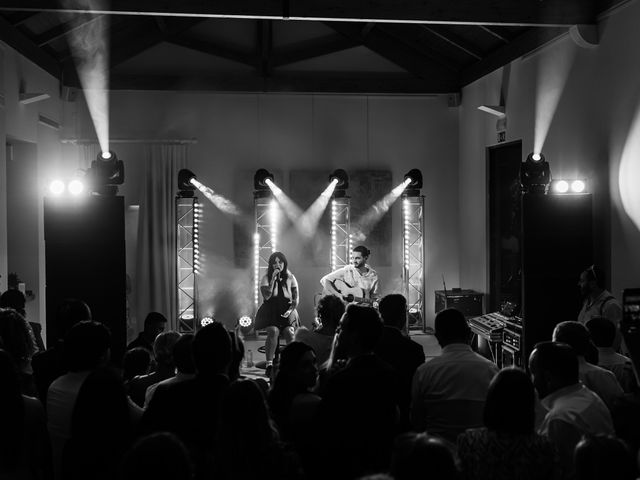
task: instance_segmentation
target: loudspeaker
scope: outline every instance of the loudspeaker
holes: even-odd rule
[[[91,309],[93,319],[104,324],[110,329],[112,338],[112,359],[118,364],[122,356],[126,345],[126,269],[124,215],[124,198],[120,196],[91,196],[87,197],[44,197],[44,229],[45,245],[47,342],[50,347],[63,335],[62,326],[56,324],[56,311],[61,301],[66,298],[78,298],[85,301]]]
[[[435,290],[435,314],[447,308],[454,308],[460,311],[467,317],[479,316],[483,314],[483,294],[472,290],[453,289],[445,292],[444,290]]]
[[[576,320],[580,307],[580,297],[577,283],[581,271],[593,262],[592,194],[566,195],[523,194],[522,199],[522,310],[524,343],[523,360],[525,364],[536,343],[551,340],[553,329],[560,321]]]

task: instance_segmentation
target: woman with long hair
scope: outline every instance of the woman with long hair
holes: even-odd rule
[[[256,315],[255,330],[267,330],[267,337],[265,343],[265,351],[267,371],[267,375],[270,375],[279,337],[281,333],[287,345],[293,340],[294,330],[298,325],[299,319],[296,308],[299,302],[299,293],[297,280],[293,274],[288,268],[288,261],[282,252],[274,252],[269,256],[267,272],[262,278],[260,284],[260,290],[264,300]]]

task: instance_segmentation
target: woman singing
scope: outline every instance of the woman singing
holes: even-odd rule
[[[288,269],[288,263],[283,253],[275,252],[269,257],[267,273],[261,279],[260,288],[264,301],[257,312],[255,326],[256,330],[267,329],[267,336],[265,344],[266,366],[266,373],[268,377],[271,373],[273,360],[281,331],[287,344],[293,340],[294,329],[298,324],[298,315],[296,308],[298,301],[298,286],[296,278]]]

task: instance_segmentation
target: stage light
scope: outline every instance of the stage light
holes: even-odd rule
[[[215,322],[215,320],[213,317],[209,316],[205,316],[200,320],[201,327],[204,327]]]
[[[409,180],[407,187],[413,189],[420,190],[423,186],[423,179],[421,171],[418,169],[411,169],[404,177],[405,181]]]
[[[346,189],[349,187],[349,183],[348,176],[345,170],[341,169],[337,169],[329,175],[329,181],[331,182],[336,181],[336,189]]]
[[[250,328],[253,322],[252,318],[250,316],[244,315],[239,318],[238,323],[242,328]]]
[[[552,190],[556,193],[567,193],[569,189],[569,185],[567,181],[563,180],[562,180],[557,181],[552,183],[553,187]]]
[[[103,195],[116,195],[118,191],[117,185],[123,184],[125,176],[124,167],[124,163],[118,159],[116,154],[111,151],[106,151],[98,154],[96,160],[92,162],[87,174],[92,186],[94,194]]]
[[[268,190],[269,188],[268,183],[267,185],[267,180],[271,180],[271,182],[274,182],[274,176],[269,172],[265,169],[260,169],[255,172],[254,178],[254,190],[258,191],[263,190]]]
[[[65,185],[63,181],[61,180],[54,180],[50,183],[49,188],[49,190],[51,194],[56,195],[61,195],[65,190]]]
[[[575,193],[583,193],[586,187],[586,183],[584,181],[580,180],[574,180],[571,184],[571,191]]]
[[[549,165],[542,153],[530,153],[525,161],[521,163],[520,172],[520,180],[523,191],[531,193],[539,193],[543,194],[547,192],[551,179],[551,175]]]
[[[191,181],[196,179],[196,175],[188,169],[181,169],[178,173],[178,196],[184,198],[188,197],[192,197],[196,188],[195,184]]]

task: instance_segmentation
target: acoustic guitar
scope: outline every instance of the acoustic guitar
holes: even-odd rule
[[[377,300],[371,299],[368,295],[368,293],[365,289],[349,285],[348,283],[341,279],[337,279],[334,281],[329,283],[339,292],[340,296],[345,302],[350,303],[371,305],[377,308]],[[322,295],[335,295],[335,293],[330,291],[325,287]]]

